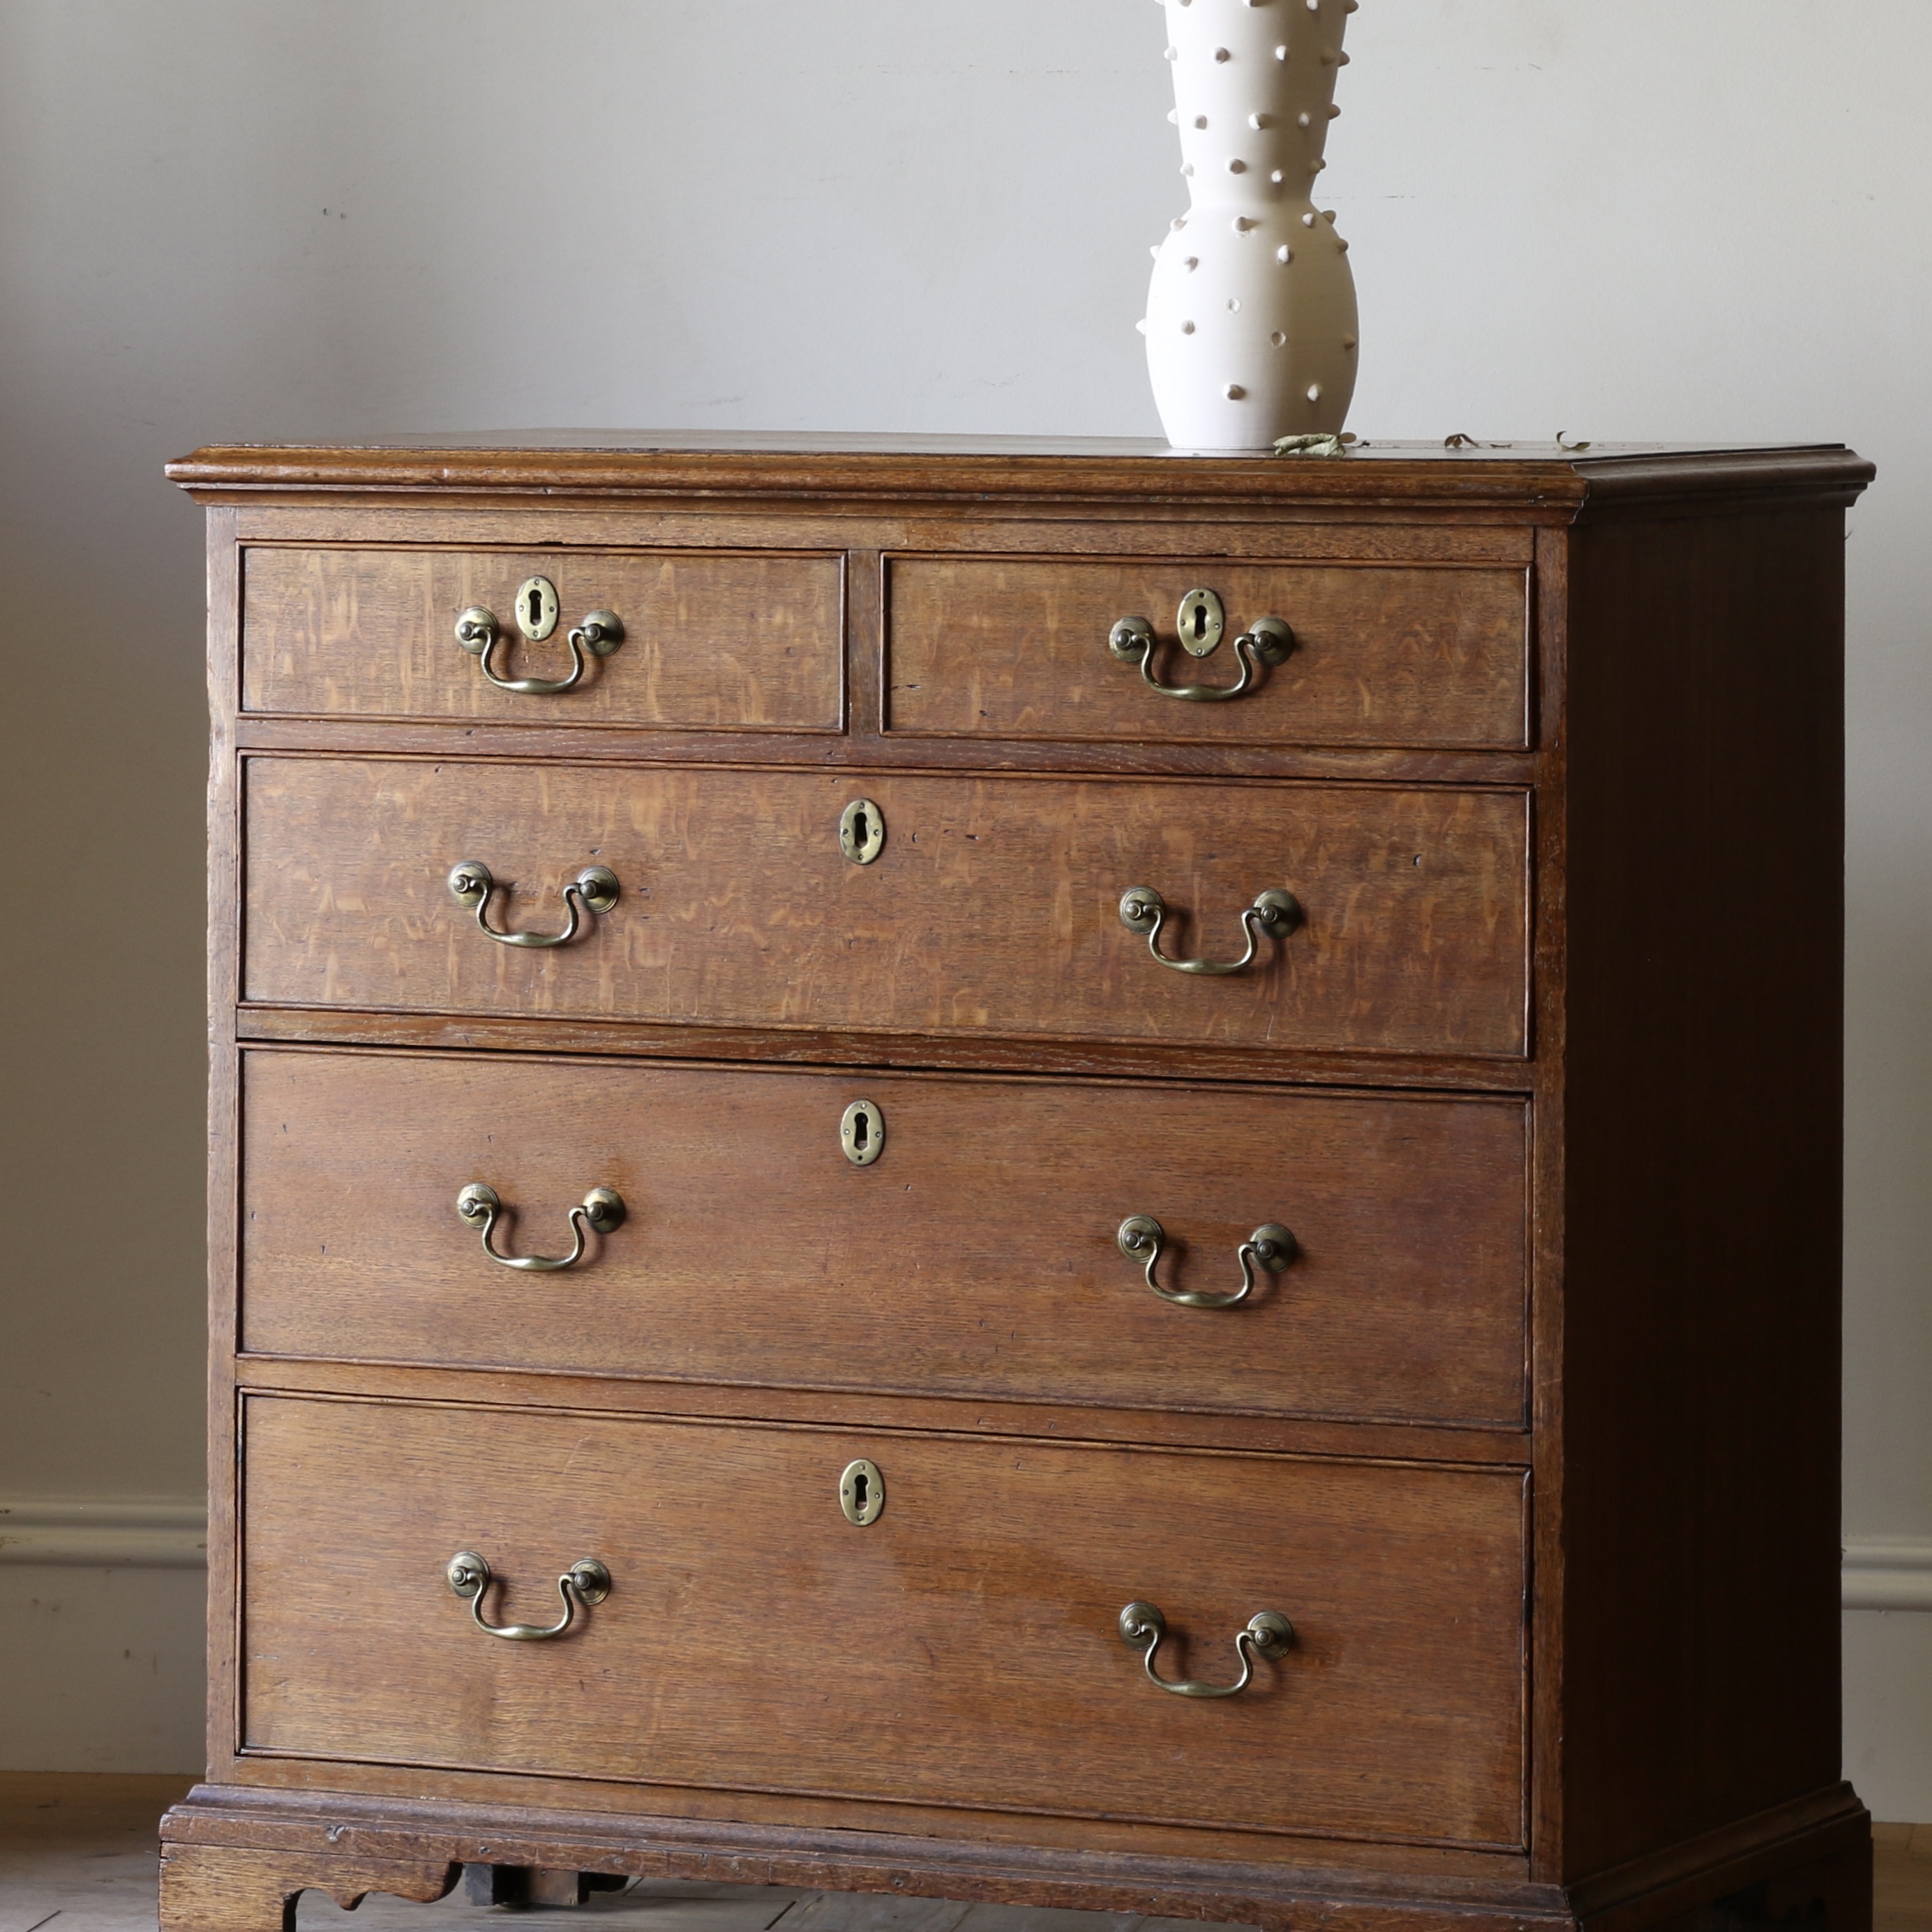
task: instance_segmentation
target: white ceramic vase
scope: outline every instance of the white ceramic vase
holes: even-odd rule
[[[1346,244],[1313,200],[1340,66],[1345,22],[1358,0],[1163,0],[1190,207],[1157,248],[1144,329],[1154,396],[1169,442],[1184,450],[1222,451],[1267,449],[1284,436],[1340,432],[1352,397],[1357,366],[1358,310]]]

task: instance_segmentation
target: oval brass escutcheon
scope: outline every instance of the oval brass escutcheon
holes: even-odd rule
[[[861,798],[849,802],[842,815],[838,832],[840,850],[848,862],[867,866],[879,858],[885,844],[886,827],[884,815],[878,805],[870,800]]]
[[[1180,602],[1176,620],[1179,640],[1185,650],[1198,658],[1212,654],[1221,640],[1226,628],[1226,610],[1221,598],[1210,589],[1198,588],[1190,591]]]
[[[868,1527],[878,1520],[885,1505],[885,1490],[882,1474],[876,1463],[861,1458],[850,1463],[842,1472],[839,1488],[841,1508],[848,1520],[857,1527]]]
[[[883,1152],[886,1136],[886,1123],[882,1111],[872,1102],[862,1100],[853,1103],[845,1109],[840,1126],[840,1144],[847,1160],[861,1168],[874,1164]]]
[[[526,637],[533,641],[541,641],[550,637],[556,629],[560,617],[560,604],[554,584],[543,576],[532,576],[519,587],[513,604],[518,626]]]

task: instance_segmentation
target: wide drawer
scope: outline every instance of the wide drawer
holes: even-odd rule
[[[416,548],[284,548],[260,545],[242,551],[242,708],[246,712],[742,730],[835,731],[842,722],[844,564],[840,554],[604,550],[505,552]],[[514,693],[491,682],[484,666],[503,680],[560,682],[574,668],[568,633],[596,610],[614,611],[622,626],[622,639],[608,656],[585,650],[582,677],[566,692]],[[518,626],[519,588],[539,577],[556,592],[549,634],[535,642]],[[472,606],[493,614],[502,640],[482,659],[458,642],[456,622]]]
[[[1523,1413],[1527,1110],[1521,1102],[1162,1088],[1126,1084],[263,1050],[244,1054],[242,1338],[251,1352],[1168,1408],[1520,1425]],[[513,1280],[455,1210],[459,1190],[487,1184],[506,1205],[491,1244],[508,1257],[565,1258],[574,1244],[570,1212],[595,1186],[616,1190],[626,1217],[568,1273]],[[1154,1281],[1169,1292],[1246,1300],[1216,1308],[1163,1300],[1118,1238],[1130,1216],[1160,1223]],[[1282,1270],[1242,1248],[1270,1223],[1293,1238]],[[849,1108],[872,1106],[864,1165],[848,1155],[841,1130]]]
[[[961,737],[1520,750],[1529,742],[1529,577],[1523,567],[1048,560],[902,556],[889,566],[890,724],[894,733]],[[1234,640],[1264,617],[1280,618],[1293,634],[1293,649],[1243,696],[1231,701],[1176,701],[1149,688],[1148,676],[1172,688],[1228,688],[1242,676]],[[1181,601],[1200,590],[1219,598],[1226,622],[1220,641],[1200,658],[1180,648]],[[1144,619],[1156,641],[1148,670],[1108,648],[1117,622]],[[1198,617],[1190,616],[1198,644],[1209,642]]]
[[[1519,791],[1292,784],[838,775],[816,772],[254,757],[248,761],[245,997],[265,1003],[587,1016],[858,1031],[1027,1036],[1233,1046],[1520,1055],[1527,1046],[1528,799]],[[566,947],[530,950],[493,942],[448,888],[453,866],[480,861],[497,884],[484,908],[494,926],[548,935],[565,929],[564,889],[592,865],[615,874],[621,896]],[[1196,977],[1165,968],[1120,916],[1124,892],[1150,887],[1172,909],[1161,952],[1227,964],[1256,940],[1253,967],[1227,977]],[[841,819],[862,794],[886,837],[875,863],[852,863],[841,853]],[[1244,910],[1274,889],[1298,900],[1302,922],[1280,938],[1243,926]]]
[[[408,1404],[255,1396],[245,1405],[242,1658],[244,1748],[306,1757],[824,1795],[1289,1833],[1371,1836],[1514,1849],[1522,1840],[1526,1481],[1521,1472],[1310,1462],[1243,1456],[668,1423]],[[1121,1611],[1136,1600],[1157,1606],[1169,1630],[1152,1660],[1162,1677],[1234,1682],[1236,1634],[1264,1610],[1287,1617],[1294,1639],[1240,1696],[1210,1700],[1163,1694],[1120,1634]],[[494,1578],[477,1606],[490,1622],[548,1625],[562,1615],[558,1577],[584,1558],[608,1566],[610,1592],[552,1641],[503,1642],[484,1634],[445,1577],[461,1552],[481,1556]],[[867,1528],[842,1509],[842,1474],[856,1458],[876,1466],[884,1509]]]

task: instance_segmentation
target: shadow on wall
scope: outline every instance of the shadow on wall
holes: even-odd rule
[[[158,584],[120,582],[110,561],[63,556],[41,533],[0,523],[0,584],[30,586],[35,610],[67,614],[54,622],[7,622],[0,761],[11,908],[0,943],[0,981],[6,988],[0,1157],[10,1204],[6,1239],[13,1288],[0,1310],[0,1494],[192,1493],[200,1484],[200,1364],[204,1294],[202,791],[205,763],[199,572],[176,570]]]
[[[141,585],[122,580],[110,558],[74,560],[19,524],[0,525],[0,584],[32,586],[33,606],[65,618],[0,627],[8,703],[0,714],[0,824],[6,826],[10,913],[1,941],[0,1172],[7,1176],[8,1287],[0,1298],[0,1498],[148,1493],[192,1498],[201,1483],[201,1364],[204,1286],[201,609],[194,565]],[[203,1574],[196,1569],[101,1568],[0,1561],[0,1654],[12,1658],[0,1768],[175,1772],[201,1764]]]

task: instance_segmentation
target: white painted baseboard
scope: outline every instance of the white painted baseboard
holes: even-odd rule
[[[1894,1538],[1850,1540],[1844,1545],[1840,1603],[1845,1610],[1932,1611],[1932,1542]]]
[[[206,1508],[199,1498],[172,1499],[0,1499],[0,1564],[125,1568],[200,1568],[206,1566],[207,1532]]]
[[[203,1763],[206,1514],[200,1498],[0,1498],[0,1654],[8,1660],[8,1704],[0,1727],[0,1770],[192,1773]]]

